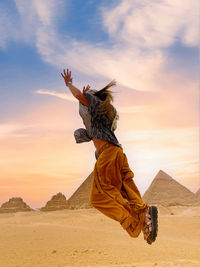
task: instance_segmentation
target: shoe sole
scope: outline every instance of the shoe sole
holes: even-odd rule
[[[150,217],[151,215],[152,226],[152,230],[148,238],[147,239],[147,243],[151,245],[156,239],[158,230],[158,210],[156,206],[150,206],[149,211]]]

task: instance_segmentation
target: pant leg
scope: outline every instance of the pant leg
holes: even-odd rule
[[[141,195],[133,179],[134,175],[129,166],[127,158],[125,154],[124,155],[124,160],[123,165],[121,169],[122,181],[122,193],[126,198],[131,208],[131,214],[132,216],[137,218],[138,223],[136,227],[134,224],[130,224],[126,229],[129,234],[130,235],[134,237],[136,233],[137,232],[141,232],[144,226],[145,220],[145,210],[148,206],[147,204],[143,202]]]
[[[134,181],[133,180],[134,175],[129,166],[127,158],[125,154],[124,155],[124,160],[123,165],[121,169],[122,181],[123,185],[122,186],[122,190],[125,191],[125,194],[128,201],[131,206],[132,210],[132,212],[137,213],[139,213],[147,208],[147,204],[143,202],[141,195]]]
[[[98,176],[94,175],[91,189],[90,198],[90,202],[92,205],[94,207],[104,214],[105,215],[117,221],[121,222],[125,221],[125,219],[130,220],[129,224],[132,223],[132,218],[129,211],[125,209],[123,205],[116,201],[110,194],[105,191],[104,192],[105,188],[103,190],[97,181],[97,177]],[[95,170],[93,173],[95,174]]]
[[[122,184],[122,174],[126,172],[127,174],[127,166],[124,154],[121,148],[113,146],[108,148],[102,152],[95,165],[93,176],[94,174],[93,180],[90,197],[90,201],[92,205],[104,214],[109,217],[117,221],[119,221],[123,228],[133,237],[137,237],[140,233],[142,228],[141,226],[143,222],[141,217],[139,213],[135,214],[132,214],[132,209],[128,201],[123,196],[121,192]],[[131,173],[130,168],[128,173]]]

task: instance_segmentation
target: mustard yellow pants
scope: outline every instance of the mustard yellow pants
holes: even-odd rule
[[[94,207],[107,216],[119,222],[122,226],[128,233],[132,237],[138,237],[142,230],[144,226],[145,216],[145,209],[149,206],[143,202],[141,196],[133,180],[134,174],[130,169],[128,163],[127,158],[125,154],[121,148],[113,145],[111,145],[104,150],[99,156],[96,162],[93,173],[93,178],[90,196],[90,202]]]

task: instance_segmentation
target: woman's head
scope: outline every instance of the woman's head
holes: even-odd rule
[[[113,103],[113,93],[109,88],[116,85],[116,80],[115,82],[114,80],[109,83],[103,88],[100,90],[93,93],[93,94],[99,98],[102,102],[98,107],[98,108],[97,112],[100,114],[105,114],[109,116],[110,121],[114,121],[113,120],[115,116],[115,113],[113,108],[111,104],[112,101]]]
[[[103,101],[106,101],[108,99],[110,102],[113,101],[113,97],[112,93],[113,93],[112,91],[108,90],[109,88],[116,85],[116,81],[112,80],[114,81],[112,81],[105,86],[105,87],[98,91],[93,94],[98,97]]]
[[[116,81],[112,80],[114,81],[112,81],[109,83],[103,88],[99,90],[91,89],[88,90],[87,93],[92,94],[98,97],[100,100],[105,101],[107,97],[110,101],[113,101],[113,92],[107,89],[110,88],[112,86],[116,85]]]

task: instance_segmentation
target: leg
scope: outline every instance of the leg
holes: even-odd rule
[[[155,240],[157,236],[158,226],[158,218],[157,220],[158,214],[157,207],[153,206],[149,207],[147,204],[143,203],[141,196],[132,178],[133,178],[134,175],[130,169],[128,163],[126,156],[125,157],[125,158],[123,166],[121,170],[123,182],[123,188],[122,186],[123,193],[126,197],[129,203],[132,208],[132,215],[133,217],[137,216],[137,214],[141,217],[140,222],[144,221],[145,225],[141,225],[144,234],[144,238],[147,242],[148,244],[152,244]],[[132,225],[130,225],[130,226],[127,230],[130,234],[133,229]],[[145,215],[146,212],[146,217]]]
[[[148,206],[148,205],[142,201],[142,198],[140,193],[135,183],[132,178],[134,177],[134,175],[129,166],[127,158],[125,154],[124,153],[124,158],[123,165],[121,169],[122,181],[123,185],[122,186],[122,194],[124,194],[125,195],[127,199],[129,204],[131,205],[132,211],[134,213],[139,213],[142,211],[143,213]]]
[[[133,180],[134,174],[130,169],[126,155],[123,153],[124,157],[123,164],[121,169],[122,181],[122,188],[121,192],[127,200],[129,205],[131,209],[131,213],[132,217],[137,218],[138,223],[136,228],[134,224],[130,224],[126,229],[129,234],[130,235],[134,237],[136,231],[135,227],[139,233],[143,230],[145,223],[145,210],[147,209],[148,205],[142,201],[142,198],[140,193],[134,181]]]
[[[133,220],[130,212],[123,206],[127,204],[126,203],[123,199],[120,193],[120,191],[113,187],[108,185],[106,186],[99,183],[99,179],[97,175],[98,175],[95,170],[95,168],[93,173],[94,175],[93,179],[90,196],[90,204],[97,209],[105,215],[123,224],[126,220],[128,224],[132,223]],[[114,193],[115,195],[117,197],[114,197]],[[102,177],[101,180],[102,182]]]
[[[133,237],[137,237],[140,233],[143,227],[144,223],[144,214],[140,213],[141,212],[134,213],[132,208],[130,204],[123,196],[121,191],[122,185],[122,176],[121,169],[124,173],[127,167],[123,152],[120,148],[114,146],[104,150],[98,159],[95,165],[93,182],[90,197],[90,201],[93,206],[109,217],[115,220],[120,222],[123,228]],[[129,168],[129,173],[132,173]]]

